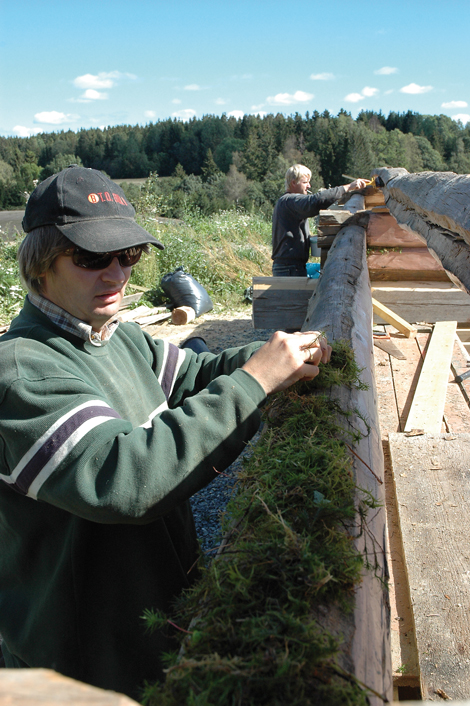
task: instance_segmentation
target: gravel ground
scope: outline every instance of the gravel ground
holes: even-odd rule
[[[209,559],[213,557],[222,539],[220,525],[220,519],[225,510],[227,503],[236,491],[236,480],[244,458],[250,454],[253,447],[259,437],[260,431],[253,438],[250,445],[245,450],[225,471],[207,486],[193,496],[190,500],[195,521],[197,533],[203,550]]]

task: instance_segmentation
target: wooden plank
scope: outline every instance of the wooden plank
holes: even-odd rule
[[[50,706],[62,704],[69,706],[138,706],[134,700],[122,694],[97,688],[64,676],[52,670],[44,669],[0,669],[0,706],[42,706]]]
[[[320,210],[319,217],[319,226],[340,226],[351,216],[350,212],[344,209],[338,210],[328,209]]]
[[[408,281],[449,282],[450,281],[447,273],[443,270],[426,270],[424,271],[418,270],[383,268],[379,269],[371,268],[369,270],[370,279],[385,282]]]
[[[252,319],[254,328],[262,328],[282,330],[289,329],[295,329],[300,330],[305,318],[308,302],[316,288],[318,280],[304,277],[253,277],[253,300]]]
[[[353,615],[344,615],[338,620],[337,629],[345,638],[340,659],[357,678],[388,699],[392,697],[390,646],[390,608],[386,585],[388,571],[385,554],[385,520],[383,474],[383,457],[377,409],[377,396],[373,371],[372,321],[372,308],[366,258],[365,228],[356,225],[341,228],[331,249],[316,291],[309,304],[303,330],[311,329],[324,331],[330,340],[346,339],[351,342],[356,361],[363,372],[361,376],[368,385],[368,390],[353,390],[333,387],[330,393],[344,412],[350,411],[352,428],[361,424],[360,418],[367,419],[369,433],[354,446],[357,457],[352,458],[355,478],[358,488],[368,489],[381,505],[366,521],[364,531],[357,534],[356,549],[369,559],[375,571],[364,569],[362,582],[355,590],[354,597],[355,605]],[[370,693],[370,704],[383,706],[383,701]]]
[[[414,617],[423,699],[435,699],[440,689],[452,699],[465,698],[470,692],[470,661],[469,560],[468,539],[470,528],[470,434],[444,434],[409,437],[402,434],[389,434],[389,440],[400,519],[400,524]]]
[[[447,386],[456,330],[456,321],[451,322],[436,322],[429,346],[405,427],[405,432],[415,429],[421,429],[429,433],[440,433],[446,398]]]
[[[416,329],[406,321],[377,300],[372,298],[373,311],[380,315],[387,323],[391,324],[408,338],[414,337],[416,333]]]
[[[433,323],[437,321],[456,320],[461,322],[470,321],[470,296],[458,288],[451,282],[408,281],[399,281],[387,283],[371,279],[372,296],[378,301],[390,308],[403,318],[411,323],[422,322]],[[374,313],[374,323],[384,323],[384,320]]]
[[[369,270],[374,269],[414,270],[420,272],[431,272],[438,271],[445,272],[442,266],[432,255],[426,247],[410,247],[402,250],[389,250],[382,252],[378,252],[374,249],[368,254],[367,261]]]
[[[134,303],[138,302],[142,297],[143,296],[143,292],[139,292],[139,293],[127,295],[123,297],[121,304],[120,309],[123,309],[129,306]]]

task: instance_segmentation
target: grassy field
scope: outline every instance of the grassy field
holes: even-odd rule
[[[128,291],[132,291],[132,284],[149,288],[149,292],[144,295],[144,299],[153,305],[164,303],[165,298],[159,284],[162,276],[181,266],[205,287],[214,303],[216,311],[244,306],[244,290],[250,285],[252,276],[271,275],[270,245],[271,223],[262,217],[233,210],[206,217],[190,213],[182,223],[160,223],[156,220],[158,213],[147,208],[137,216],[139,223],[166,245],[164,251],[153,249],[149,255],[144,255],[133,271]],[[16,255],[21,237],[13,241],[0,243],[0,324],[7,324],[21,308],[25,292],[20,284]]]

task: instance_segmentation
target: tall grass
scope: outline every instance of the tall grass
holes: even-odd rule
[[[155,217],[140,218],[140,223],[166,246],[164,251],[152,249],[151,253],[145,256],[134,270],[130,284],[149,287],[152,291],[147,295],[155,304],[163,300],[163,294],[159,287],[161,277],[181,266],[195,278],[207,290],[213,301],[221,306],[242,306],[244,290],[250,285],[253,276],[268,276],[271,272],[271,224],[261,216],[230,210],[211,216],[202,216],[196,213],[188,214],[184,222],[158,223]]]

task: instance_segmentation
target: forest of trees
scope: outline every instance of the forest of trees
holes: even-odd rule
[[[114,179],[146,177],[151,173],[172,179],[154,179],[155,187],[173,198],[173,207],[167,215],[175,215],[182,204],[195,206],[207,213],[238,203],[246,208],[271,206],[282,192],[285,171],[292,163],[302,162],[312,170],[312,189],[347,183],[344,174],[354,177],[368,177],[372,168],[381,166],[404,167],[412,173],[425,170],[470,173],[470,123],[465,126],[444,115],[422,115],[412,112],[383,114],[370,111],[360,113],[356,119],[343,110],[336,117],[326,112],[287,116],[280,114],[263,116],[246,115],[242,118],[209,115],[186,122],[170,119],[142,126],[122,126],[40,134],[26,138],[0,137],[0,209],[22,208],[35,183],[73,162],[101,170]]]

